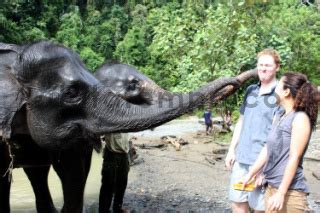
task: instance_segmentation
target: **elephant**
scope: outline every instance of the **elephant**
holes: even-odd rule
[[[143,105],[135,104],[126,99],[116,94],[90,73],[77,54],[65,46],[47,41],[39,41],[25,45],[20,45],[0,43],[0,119],[1,123],[0,162],[0,212],[10,212],[9,198],[11,181],[11,169],[18,167],[23,167],[31,183],[36,196],[37,212],[56,212],[47,186],[47,171],[48,165],[52,165],[61,180],[64,198],[64,203],[61,212],[77,213],[82,212],[84,188],[91,161],[92,148],[99,149],[100,143],[98,139],[100,135],[115,132],[129,132],[138,131],[158,126],[203,105],[209,99],[220,93],[228,87],[234,90],[239,87],[239,78],[221,78],[209,83],[198,90],[187,94],[176,94],[171,98],[155,101],[151,101]]]

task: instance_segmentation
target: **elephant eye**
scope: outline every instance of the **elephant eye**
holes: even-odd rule
[[[63,97],[63,101],[67,104],[76,104],[80,103],[80,102],[82,99],[81,94],[80,96],[81,91],[80,93],[80,88],[77,86],[72,86],[68,88],[64,93]]]
[[[65,93],[65,97],[66,96],[70,98],[75,98],[77,96],[78,92],[76,88],[71,88]]]
[[[137,85],[138,87],[139,81],[136,79],[132,79],[134,80],[131,80],[129,84],[127,89],[130,90],[136,90]]]
[[[132,83],[131,82],[128,86],[128,90],[135,90],[136,88],[136,84]]]

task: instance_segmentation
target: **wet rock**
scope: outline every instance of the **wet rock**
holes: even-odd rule
[[[213,154],[226,154],[228,152],[228,148],[226,147],[222,147],[224,148],[217,148],[212,151]]]

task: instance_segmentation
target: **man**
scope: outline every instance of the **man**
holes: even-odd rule
[[[248,212],[250,206],[256,213],[260,212],[264,212],[264,206],[263,191],[260,186],[251,192],[243,191],[238,191],[233,189],[233,184],[238,183],[248,172],[250,166],[254,163],[263,147],[266,142],[266,137],[271,126],[274,112],[276,108],[276,100],[274,90],[277,83],[276,74],[280,67],[280,58],[277,52],[272,49],[266,49],[257,54],[258,61],[257,66],[258,74],[260,82],[258,84],[249,86],[246,91],[245,98],[240,110],[240,117],[236,125],[228,153],[225,160],[226,166],[228,169],[232,169],[230,184],[229,198],[232,202],[232,211],[236,213]]]
[[[205,111],[203,116],[205,121],[206,129],[206,135],[210,135],[208,134],[211,133],[212,129],[212,122],[211,115],[212,117],[211,113],[211,109],[209,108],[208,107]]]
[[[129,159],[128,155],[129,149],[129,142],[127,133],[112,133],[104,136],[106,142],[104,151],[102,173],[102,183],[100,191],[99,200],[99,213],[105,213],[110,211],[111,203],[114,195],[113,204],[113,212],[118,213],[127,211],[122,209],[123,200],[128,181],[129,163]]]

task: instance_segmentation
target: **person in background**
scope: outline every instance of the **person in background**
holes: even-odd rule
[[[99,197],[99,213],[105,213],[110,212],[110,209],[113,196],[113,212],[118,213],[122,212],[126,212],[126,210],[122,209],[123,201],[128,180],[129,164],[129,142],[128,133],[112,133],[104,136],[105,144],[103,159],[103,163],[101,175],[102,175],[101,185]]]
[[[266,197],[265,195],[266,212],[296,213],[308,211],[307,198],[309,191],[303,172],[303,158],[308,146],[311,135],[311,131],[315,129],[317,120],[319,99],[319,94],[316,87],[312,85],[304,74],[291,72],[286,72],[280,80],[275,90],[278,98],[278,104],[283,107],[285,111],[276,115],[271,130],[267,139],[267,146],[264,147],[258,158],[244,179],[243,183],[246,184],[263,169],[262,175],[267,184]],[[261,181],[255,184],[261,185]]]
[[[208,134],[211,133],[212,129],[212,117],[211,119],[212,114],[211,113],[211,109],[209,108],[208,107],[205,111],[203,116],[205,121],[206,129],[206,135],[210,135]]]
[[[129,156],[129,165],[131,166],[135,164],[137,159],[139,157],[139,153],[138,155],[137,152],[136,148],[133,143],[134,138],[136,141],[136,137],[131,137],[131,139],[129,141],[129,150],[128,154]]]
[[[230,180],[229,197],[232,203],[232,211],[235,213],[247,213],[250,206],[256,213],[265,211],[264,200],[264,191],[260,186],[251,192],[235,190],[233,186],[238,183],[249,170],[250,166],[254,163],[265,144],[268,132],[271,127],[273,115],[276,108],[276,100],[274,92],[277,83],[276,76],[277,71],[280,69],[280,55],[273,49],[266,49],[257,54],[257,68],[259,80],[259,84],[254,84],[249,86],[246,91],[244,101],[240,110],[240,116],[237,122],[234,130],[232,139],[225,161],[226,166],[228,169],[232,169]]]
[[[231,111],[229,110],[227,110],[224,117],[224,128],[229,131],[231,131],[230,126],[231,128],[232,122],[232,118]]]

